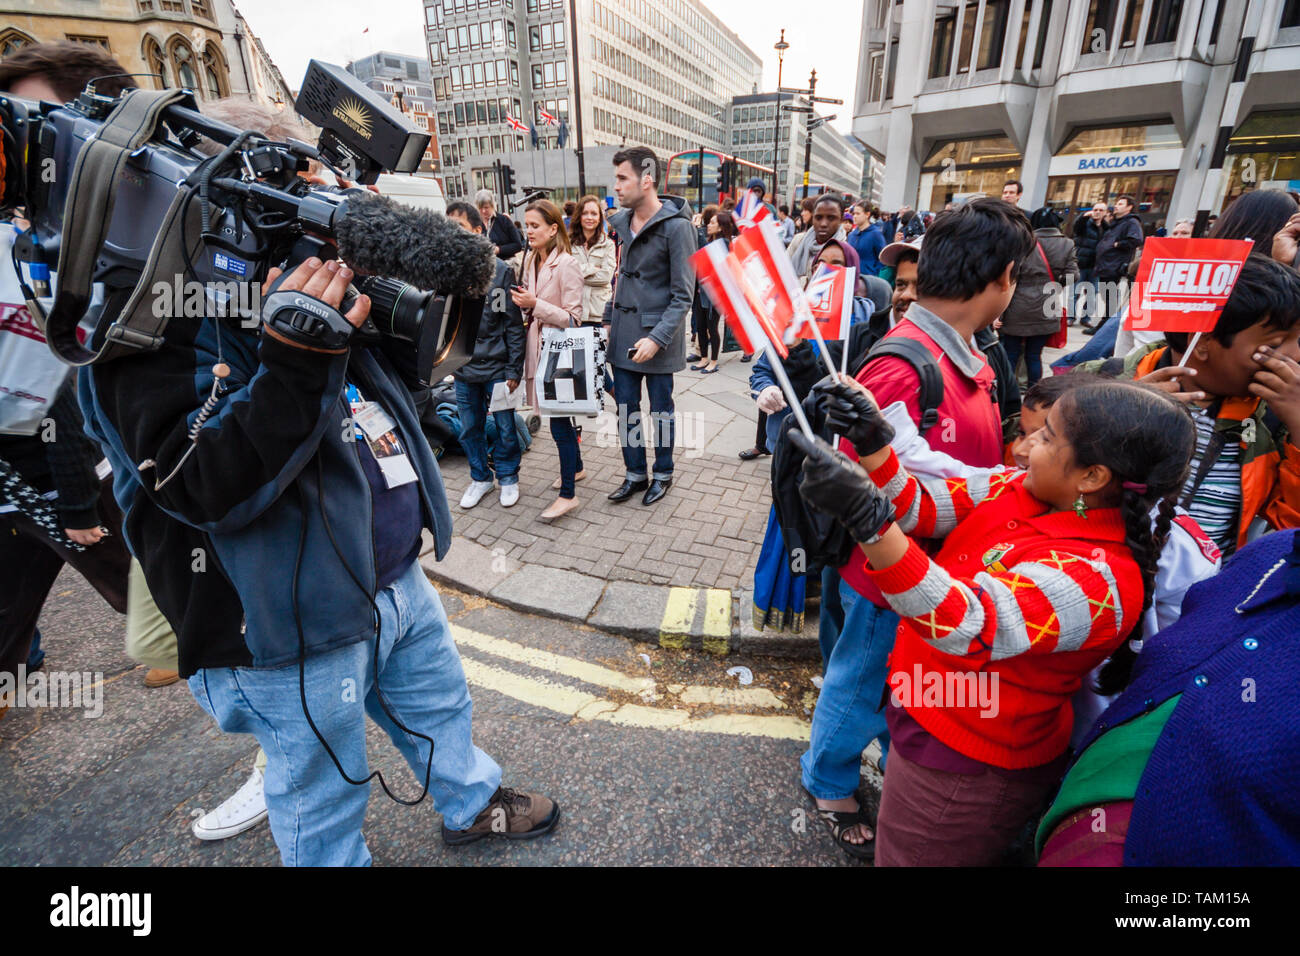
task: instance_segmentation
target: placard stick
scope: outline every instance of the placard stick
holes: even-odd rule
[[[1177,367],[1181,368],[1186,366],[1187,361],[1195,347],[1199,339],[1203,333],[1197,330],[1193,335]]]

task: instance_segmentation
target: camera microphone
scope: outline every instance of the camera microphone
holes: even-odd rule
[[[398,278],[420,289],[461,296],[482,297],[495,276],[495,258],[491,244],[486,238],[473,234],[435,213],[406,206],[367,191],[354,190],[346,193],[346,201],[333,218],[332,230],[337,240],[340,258],[361,273]]]

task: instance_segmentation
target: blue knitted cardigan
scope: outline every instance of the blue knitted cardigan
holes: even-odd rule
[[[1192,586],[1186,596],[1180,621],[1148,641],[1139,655],[1130,687],[1101,715],[1085,740],[1084,748],[1105,731],[1182,695],[1152,752],[1137,791],[1124,854],[1125,866],[1300,865],[1300,532],[1276,531],[1241,549],[1216,576]]]

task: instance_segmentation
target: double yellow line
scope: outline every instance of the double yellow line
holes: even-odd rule
[[[671,587],[660,626],[660,647],[678,649],[686,647],[697,613],[702,592],[705,598],[704,619],[702,625],[701,648],[706,651],[724,655],[728,653],[732,613],[732,592],[726,589],[702,589],[686,587]]]

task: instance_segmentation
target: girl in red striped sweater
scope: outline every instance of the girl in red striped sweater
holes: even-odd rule
[[[1157,390],[1107,382],[1079,387],[1053,405],[1032,446],[1027,471],[924,483],[904,472],[889,445],[893,433],[863,386],[849,380],[829,387],[828,416],[832,428],[852,441],[862,466],[821,442],[792,436],[807,454],[800,491],[809,504],[838,518],[859,541],[867,573],[902,619],[890,663],[888,717],[892,742],[877,821],[877,865],[994,865],[1050,795],[1063,770],[1072,722],[1070,700],[1088,674],[1133,633],[1151,599],[1155,570],[1194,446],[1196,431],[1185,409]],[[945,539],[933,559],[912,538]],[[1154,530],[1149,514],[1159,504]]]

